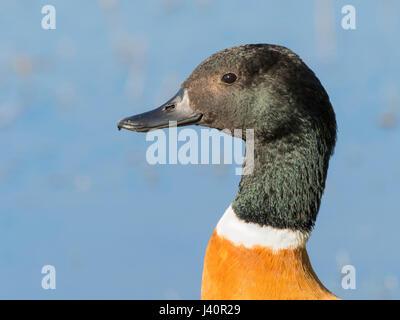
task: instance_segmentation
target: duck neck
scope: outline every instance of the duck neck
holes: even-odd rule
[[[255,223],[261,226],[268,226],[279,229],[289,229],[309,233],[314,225],[319,208],[321,198],[324,188],[330,154],[327,151],[327,147],[312,133],[303,134],[299,133],[282,137],[278,139],[268,139],[264,137],[255,137],[254,146],[254,168],[251,174],[243,175],[239,186],[239,190],[232,206],[237,216],[244,221]],[[246,157],[251,156],[247,153]]]

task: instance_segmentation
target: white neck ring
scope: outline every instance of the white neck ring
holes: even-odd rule
[[[304,247],[310,236],[310,232],[305,232],[297,230],[275,228],[268,226],[261,226],[255,223],[248,223],[238,217],[234,212],[231,205],[230,205],[218,223],[216,229],[218,235],[227,239],[234,243],[236,245],[243,245],[248,248],[256,246],[268,247],[275,251],[282,249],[293,249],[301,247]]]

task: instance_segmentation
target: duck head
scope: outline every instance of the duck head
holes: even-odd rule
[[[232,206],[237,216],[246,221],[279,228],[288,228],[307,232],[312,229],[318,212],[327,174],[329,159],[333,152],[336,139],[336,124],[335,115],[327,94],[317,77],[294,52],[284,47],[266,44],[256,44],[234,47],[217,52],[202,62],[182,84],[177,94],[162,106],[152,111],[120,120],[117,128],[141,132],[167,127],[170,121],[176,121],[178,126],[195,124],[221,130],[226,129],[233,133],[235,129],[241,129],[244,134],[246,129],[254,129],[254,173],[242,177],[238,193]]]

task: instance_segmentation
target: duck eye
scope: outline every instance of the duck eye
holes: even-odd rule
[[[237,77],[234,73],[228,73],[224,75],[223,76],[221,80],[226,83],[230,84],[236,81]]]

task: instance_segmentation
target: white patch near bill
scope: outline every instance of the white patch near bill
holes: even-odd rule
[[[196,114],[196,112],[192,109],[190,105],[190,101],[188,91],[185,87],[183,90],[183,96],[179,95],[173,100],[170,102],[173,103],[176,105],[176,109],[187,114],[188,116],[192,115],[195,116]],[[170,121],[170,123],[172,122],[176,122],[174,121]]]
[[[268,226],[261,226],[255,223],[248,223],[240,219],[234,212],[231,205],[230,205],[218,223],[216,229],[218,235],[231,241],[236,245],[243,245],[248,248],[252,248],[254,246],[261,246],[268,247],[275,251],[281,249],[292,249],[300,247],[304,247],[309,238],[310,234],[309,232],[296,231],[288,229],[279,229]]]

